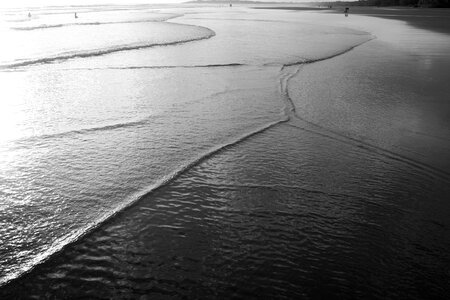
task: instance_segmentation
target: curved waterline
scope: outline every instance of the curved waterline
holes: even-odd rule
[[[97,49],[77,52],[73,53],[62,53],[51,57],[47,57],[27,60],[12,63],[8,64],[0,65],[0,69],[5,69],[35,65],[40,64],[45,64],[72,59],[79,58],[84,58],[100,56],[117,52],[127,51],[132,50],[136,50],[148,48],[159,46],[168,46],[187,43],[189,42],[198,41],[211,38],[211,37],[215,36],[215,32],[207,28],[203,27],[202,28],[210,31],[208,35],[200,37],[183,40],[169,42],[163,43],[146,43],[130,45],[124,45],[101,49]]]
[[[84,58],[101,56],[113,53],[126,51],[143,49],[161,46],[170,46],[208,39],[213,37],[217,34],[211,29],[206,27],[195,25],[183,24],[168,22],[167,24],[179,25],[198,28],[206,31],[209,33],[204,36],[181,40],[162,43],[140,43],[125,45],[118,45],[111,47],[100,49],[96,49],[74,52],[68,52],[57,54],[53,56],[22,60],[17,61],[0,65],[0,70],[5,70],[41,64],[45,64],[77,58]],[[184,15],[177,15],[172,18],[177,18]]]
[[[289,123],[295,115],[295,107],[289,96],[287,87],[289,80],[299,72],[299,66],[293,72],[280,76],[280,93],[283,99],[284,105],[280,119],[267,124],[252,131],[239,136],[228,142],[214,147],[200,155],[195,159],[181,166],[169,174],[163,177],[155,183],[132,195],[127,198],[117,207],[113,210],[104,214],[94,221],[87,225],[58,240],[46,251],[35,257],[21,268],[21,270],[13,272],[3,278],[0,279],[0,287],[7,285],[11,281],[15,280],[32,271],[38,266],[44,263],[63,250],[70,245],[75,243],[118,215],[139,202],[143,198],[149,195],[170,183],[192,168],[198,165],[214,155],[226,150],[246,140],[280,124]],[[118,127],[113,125],[95,129],[97,128],[87,130],[94,130],[113,129]],[[321,59],[322,60],[334,57],[352,50],[355,46],[351,48],[327,58]],[[137,124],[130,123],[130,126],[139,125],[146,120],[136,121]],[[206,67],[220,67],[223,65],[206,65]],[[223,66],[238,66],[241,64],[228,64]],[[282,72],[288,65],[282,65],[281,70]]]
[[[411,166],[424,171],[436,178],[443,180],[447,183],[450,179],[450,173],[422,162],[372,144],[366,142],[362,140],[352,137],[325,127],[308,120],[300,115],[297,111],[294,103],[289,94],[288,86],[290,79],[299,73],[302,65],[309,64],[326,60],[342,55],[376,38],[372,37],[370,40],[366,41],[338,53],[323,58],[312,60],[307,60],[284,64],[281,69],[282,75],[281,74],[280,84],[285,101],[289,107],[290,116],[295,119],[301,122],[301,124],[293,124],[292,120],[287,125],[330,139],[348,144],[385,157]],[[294,70],[286,73],[285,70],[290,67],[294,67]]]
[[[283,123],[292,126],[297,124],[291,124],[293,119],[300,120],[313,128],[300,128],[300,129],[324,136],[336,139],[342,142],[357,146],[359,146],[348,142],[354,140],[360,143],[365,143],[356,139],[343,135],[340,140],[332,136],[340,134],[303,119],[297,114],[294,104],[289,96],[288,87],[290,79],[299,73],[301,65],[329,59],[348,52],[364,43],[362,43],[340,53],[321,59],[284,65],[281,69],[282,73],[280,76],[280,91],[283,96],[284,106],[284,116],[277,121],[272,122],[234,139],[229,142],[214,147],[200,155],[195,159],[182,165],[176,170],[160,179],[155,183],[145,188],[138,193],[131,195],[127,198],[114,210],[103,215],[97,220],[61,239],[56,242],[48,250],[36,257],[19,271],[11,274],[4,278],[0,279],[0,286],[6,285],[10,281],[30,272],[37,266],[47,261],[54,255],[62,251],[68,246],[78,241],[101,226],[106,222],[137,203],[144,197],[150,195],[157,190],[169,184],[173,181],[192,168],[198,165],[211,157],[271,128]],[[378,154],[391,158],[393,158],[381,152]],[[372,148],[368,150],[375,152]],[[285,72],[289,68],[290,72]],[[398,155],[393,152],[393,156]],[[214,65],[221,67],[223,65]]]
[[[232,147],[242,142],[279,124],[287,122],[290,118],[282,118],[282,119],[272,122],[240,136],[228,142],[214,147],[200,155],[193,160],[182,165],[177,169],[162,178],[155,183],[147,187],[139,192],[134,194],[129,197],[115,209],[106,213],[86,226],[77,230],[71,234],[57,241],[46,251],[37,256],[29,262],[22,266],[21,270],[13,272],[6,276],[0,279],[0,288],[6,285],[10,282],[30,272],[36,267],[44,263],[54,255],[62,251],[66,247],[76,242],[96,229],[109,220],[138,202],[144,197],[169,184],[186,172],[214,155]]]
[[[23,31],[29,31],[49,29],[64,27],[75,26],[91,26],[111,24],[121,24],[140,23],[159,22],[163,22],[175,18],[184,16],[180,14],[175,14],[165,17],[149,19],[136,20],[122,21],[96,22],[80,22],[74,23],[52,24],[45,24],[33,26],[23,27],[11,27],[12,30]]]

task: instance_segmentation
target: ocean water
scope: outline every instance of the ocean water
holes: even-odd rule
[[[258,10],[242,7],[92,6],[77,8],[78,18],[74,18],[73,7],[45,8],[30,11],[2,10],[0,30],[7,41],[0,55],[0,275],[0,295],[13,298],[66,297],[135,298],[142,296],[176,298],[328,297],[332,295],[381,298],[408,295],[412,298],[443,297],[448,289],[449,210],[448,121],[448,87],[441,84],[448,79],[448,36],[414,29],[401,22],[373,18],[304,12]],[[389,27],[410,34],[398,39]]]

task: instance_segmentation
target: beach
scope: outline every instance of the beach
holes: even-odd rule
[[[330,298],[409,299],[445,299],[449,292],[450,134],[449,35],[446,10],[374,9],[351,9],[349,16],[327,10],[308,10],[182,5],[166,7],[89,7],[76,23],[64,21],[68,10],[41,11],[40,19],[19,22],[15,12],[9,12],[6,33],[14,37],[57,39],[69,33],[76,37],[91,31],[93,41],[83,42],[81,50],[71,41],[7,52],[2,58],[0,80],[9,86],[2,91],[5,131],[0,137],[0,218],[2,226],[0,260],[0,298],[99,298],[216,299],[229,298],[326,299]]]

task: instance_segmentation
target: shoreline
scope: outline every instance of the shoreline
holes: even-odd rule
[[[434,88],[425,82],[410,81],[434,74],[429,62],[438,58],[423,60],[425,68],[419,69],[418,57],[411,58],[398,49],[386,47],[381,39],[370,44],[358,45],[343,53],[302,65],[301,76],[297,76],[299,68],[278,76],[280,97],[287,102],[284,110],[290,119],[278,121],[210,150],[194,161],[186,164],[162,185],[147,193],[75,242],[67,245],[61,251],[19,278],[0,286],[0,295],[19,296],[22,291],[33,295],[101,297],[128,297],[169,295],[183,297],[255,296],[296,298],[307,295],[313,298],[337,295],[355,296],[351,291],[357,289],[362,297],[376,296],[385,293],[393,297],[419,297],[416,282],[431,279],[430,288],[423,292],[431,297],[444,295],[444,269],[435,266],[445,265],[447,254],[433,243],[446,234],[448,221],[445,217],[445,197],[448,187],[439,183],[434,173],[419,164],[402,160],[400,155],[391,155],[370,149],[364,143],[369,138],[374,127],[378,133],[384,126],[371,126],[384,117],[390,122],[396,112],[410,120],[418,116],[404,108],[414,108],[414,101],[396,105],[395,99],[407,99],[417,91],[415,87]],[[330,18],[337,23],[348,19],[338,15],[320,14],[328,23]],[[321,123],[337,115],[337,127]],[[229,95],[239,88],[228,81],[226,91]],[[336,138],[346,128],[352,140]],[[345,119],[355,119],[358,126],[346,127]],[[368,276],[367,270],[374,274],[374,280],[369,282],[359,280]],[[411,29],[400,22],[391,22],[402,28],[402,33]],[[232,98],[254,99],[246,94],[238,94]],[[423,272],[425,259],[434,265]],[[375,245],[375,251],[367,251],[367,245]],[[218,80],[228,80],[222,72]],[[318,288],[302,290],[306,285]],[[373,90],[373,95],[359,92]],[[366,18],[381,24],[380,19]],[[230,98],[219,98],[221,103]],[[430,241],[419,237],[430,236]],[[443,225],[438,231],[435,224]],[[380,92],[386,97],[376,97]],[[412,90],[410,94],[399,93]]]
[[[349,17],[353,14],[396,20],[404,21],[417,28],[435,31],[441,33],[450,34],[450,22],[447,21],[450,19],[450,9],[440,8],[422,8],[400,7],[371,7],[349,6]],[[330,9],[328,8],[289,6],[276,6],[262,7],[251,7],[254,9],[268,9],[281,10],[304,11],[321,11],[325,13],[342,14],[342,10],[344,6],[335,7]]]

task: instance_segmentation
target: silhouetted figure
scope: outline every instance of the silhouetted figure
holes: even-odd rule
[[[78,17],[76,11],[74,14],[75,19],[79,18]]]
[[[345,16],[348,17],[349,8],[347,6],[344,10]]]
[[[30,19],[31,17],[31,13],[29,11],[28,16]]]
[[[232,4],[230,2],[229,6],[232,7]]]

